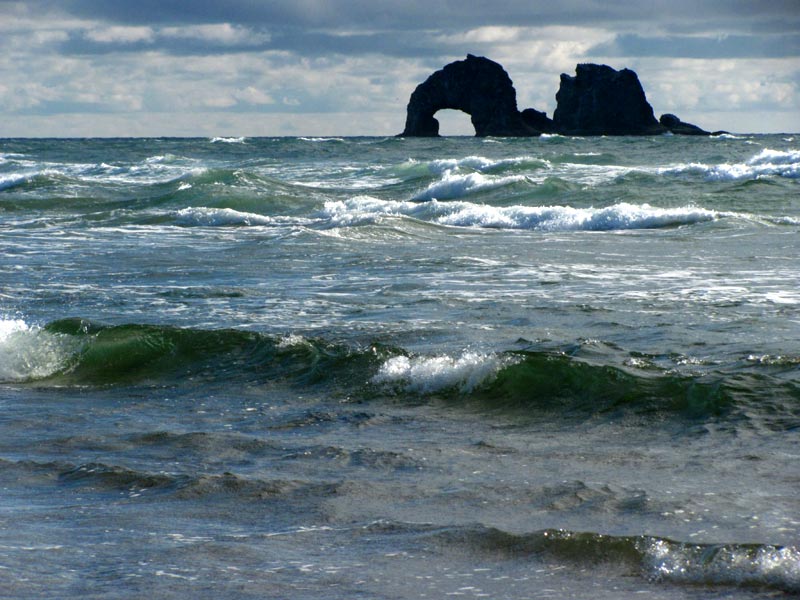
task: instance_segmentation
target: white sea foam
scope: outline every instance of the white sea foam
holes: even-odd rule
[[[342,142],[345,140],[340,137],[300,137],[299,139],[303,141],[312,142],[322,142],[335,141]]]
[[[22,161],[15,161],[15,172],[0,175],[0,190],[12,187],[41,178],[66,179],[85,184],[108,183],[136,184],[159,183],[179,180],[184,178],[204,174],[208,169],[195,160],[183,159],[170,155],[156,155],[148,158],[141,162],[126,165],[110,164],[106,162],[92,163],[65,163]],[[69,181],[61,181],[59,185],[69,185]]]
[[[469,351],[465,351],[459,356],[442,355],[429,357],[414,357],[398,356],[389,359],[382,364],[378,372],[371,380],[375,384],[399,387],[407,392],[425,394],[451,389],[457,389],[463,392],[470,392],[482,384],[490,382],[503,367],[511,363],[512,359],[494,354],[486,354]]]
[[[9,175],[0,175],[0,190],[2,190],[14,187],[29,180],[33,176],[29,174],[11,174]]]
[[[499,207],[483,204],[460,201],[444,202],[433,200],[426,202],[411,202],[385,201],[367,196],[359,196],[349,200],[326,203],[321,215],[327,218],[334,227],[344,227],[374,222],[382,216],[405,216],[448,226],[533,230],[540,231],[602,231],[658,228],[679,226],[714,220],[721,217],[734,215],[691,206],[672,208],[657,208],[646,204],[638,205],[622,203],[603,208],[575,208],[567,206],[555,206],[535,207],[521,206]]]
[[[276,221],[272,217],[225,208],[191,207],[174,212],[178,224],[188,226],[235,226],[272,225]]]
[[[706,584],[710,582],[728,585],[771,585],[783,589],[800,590],[800,550],[795,547],[777,547],[765,546],[755,550],[744,547],[740,548],[720,549],[715,552],[705,549],[654,539],[645,548],[645,565],[655,578],[670,581]]]
[[[756,155],[747,161],[747,164],[755,165],[760,164],[790,164],[795,165],[800,163],[800,150],[780,151],[766,148]]]
[[[455,170],[462,169],[484,172],[518,166],[545,167],[551,164],[546,160],[528,156],[513,157],[504,159],[493,159],[481,156],[472,155],[463,158],[453,159],[439,159],[431,161],[427,163],[429,171],[442,175],[446,175]]]
[[[713,220],[719,216],[718,212],[695,207],[663,208],[653,207],[647,204],[637,205],[626,203],[620,203],[609,207],[580,209],[560,206],[539,208],[521,207],[511,207],[505,215],[501,210],[501,219],[510,217],[515,228],[532,229],[546,231],[599,231],[645,229],[680,226]],[[475,215],[483,226],[494,226],[494,214],[490,213]],[[449,224],[458,224],[471,221],[472,215],[452,215]]]
[[[309,346],[310,344],[308,340],[302,336],[292,333],[280,338],[277,343],[278,349],[287,350],[293,348]]]
[[[213,143],[245,143],[246,137],[214,137],[209,140]]]
[[[475,172],[464,174],[457,174],[448,170],[441,179],[415,195],[414,200],[450,199],[457,198],[480,191],[484,191],[501,187],[518,182],[525,181],[526,177],[522,175],[514,175],[502,177],[487,176],[479,172]]]
[[[20,319],[0,319],[0,382],[19,382],[39,379],[52,375],[66,367],[69,359],[77,349],[76,343],[65,336],[53,334],[36,327],[32,327]]]
[[[764,149],[743,163],[726,163],[711,165],[700,163],[688,163],[656,170],[661,174],[697,174],[703,176],[710,181],[729,181],[743,179],[756,179],[768,176],[776,176],[794,179],[800,177],[800,151],[783,151],[768,149]]]

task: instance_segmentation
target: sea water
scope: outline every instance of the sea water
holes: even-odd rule
[[[389,138],[9,139],[0,141],[0,598],[395,598],[763,598],[800,594],[800,137],[793,135],[724,135],[715,137],[410,139]]]

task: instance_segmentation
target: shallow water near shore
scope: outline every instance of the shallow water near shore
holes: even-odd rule
[[[483,139],[284,138],[0,140],[0,597],[403,598],[774,598],[800,594],[800,141],[788,134],[696,137]]]

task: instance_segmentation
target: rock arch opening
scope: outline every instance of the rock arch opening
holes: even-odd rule
[[[441,109],[432,116],[439,122],[439,129],[438,134],[442,136],[472,136],[476,134],[475,128],[472,122],[470,114],[458,109]]]

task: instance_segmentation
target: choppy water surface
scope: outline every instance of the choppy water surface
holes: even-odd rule
[[[479,139],[315,138],[0,140],[0,597],[372,598],[471,597],[506,598],[765,598],[800,594],[800,143],[794,135],[722,137]]]

